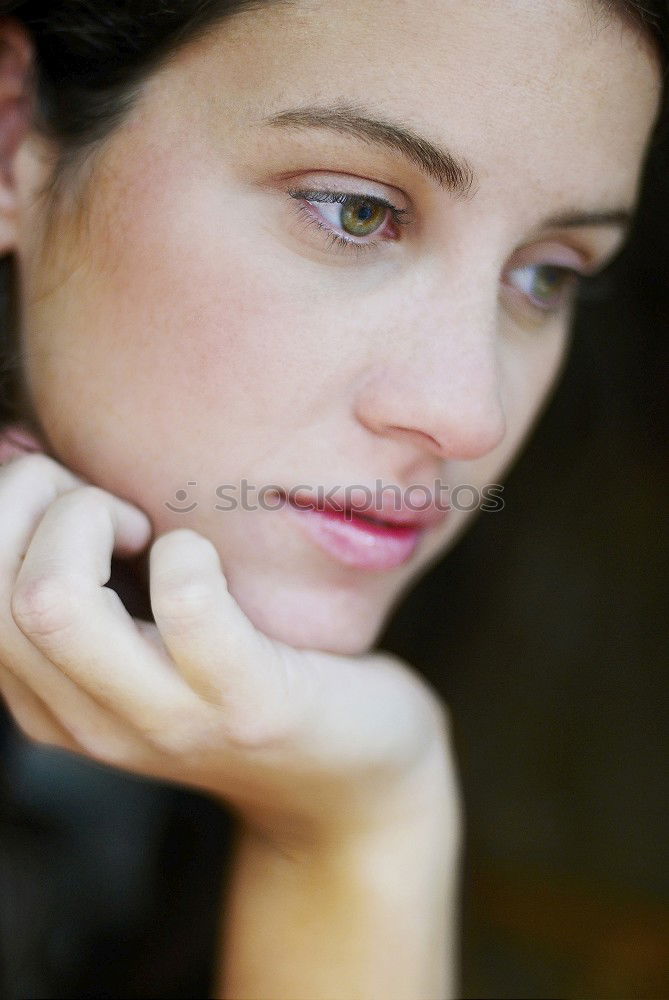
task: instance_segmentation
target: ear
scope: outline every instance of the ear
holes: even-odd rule
[[[44,446],[31,430],[21,424],[12,424],[0,429],[0,466],[15,457],[34,452],[45,452]]]
[[[27,33],[17,20],[0,16],[0,257],[13,250],[16,242],[17,216],[17,191],[14,174],[16,155],[23,139],[30,129],[32,114],[32,84],[33,46]]]

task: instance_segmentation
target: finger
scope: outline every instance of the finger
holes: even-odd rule
[[[216,549],[210,541],[189,529],[180,529],[161,536],[154,541],[150,553],[150,595],[153,615],[161,636],[175,663],[190,685],[207,699],[224,707],[228,718],[247,717],[255,725],[261,725],[270,717],[277,719],[285,709],[288,690],[298,685],[287,685],[286,661],[280,654],[281,646],[256,628],[229,592]],[[298,670],[299,652],[294,650],[294,671]]]
[[[129,557],[136,554],[144,548],[148,542],[151,531],[150,521],[142,511],[128,502],[90,485],[45,455],[39,454],[21,457],[0,470],[0,501],[6,509],[5,514],[7,530],[14,533],[14,540],[27,546],[42,516],[55,499],[63,495],[86,487],[108,498],[114,512],[117,529],[114,541],[114,552],[121,557]]]
[[[0,655],[4,664],[18,665],[31,658],[42,659],[20,632],[11,615],[10,605],[12,590],[30,538],[45,510],[55,497],[81,485],[82,480],[44,454],[25,455],[25,442],[10,440],[4,431],[1,437],[2,456],[5,460],[12,455],[12,462],[0,469],[0,589]],[[23,719],[40,719],[38,731],[51,731],[55,739],[62,738],[62,746],[73,741],[65,736],[63,728],[57,724],[37,694],[31,693],[29,686],[5,666],[2,671],[6,696],[20,724]]]
[[[0,507],[2,514],[0,521],[0,589],[6,595],[10,594],[24,554],[36,527],[48,506],[58,496],[81,486],[83,481],[44,454],[34,454],[14,459],[7,465],[0,467]]]
[[[102,710],[67,678],[53,669],[55,685],[48,685],[48,707],[43,698],[47,696],[44,691],[36,692],[9,670],[0,665],[0,693],[16,723],[26,737],[40,744],[52,746],[90,757],[101,763],[143,775],[152,775],[160,779],[170,778],[171,774],[160,753],[148,745],[121,721]],[[34,651],[33,656],[41,655]]]
[[[185,528],[157,537],[150,550],[150,597],[157,628],[178,669],[203,697],[223,707],[229,734],[238,742],[256,746],[289,743],[295,753],[337,770],[365,759],[386,761],[395,756],[406,756],[424,726],[431,732],[430,702],[417,675],[411,675],[401,663],[385,656],[343,657],[316,650],[295,649],[262,633],[247,617],[229,591],[216,549],[210,541]]]
[[[179,712],[196,700],[196,696],[147,639],[136,628],[117,594],[104,586],[110,576],[111,556],[119,541],[135,546],[141,539],[141,525],[132,515],[140,513],[104,491],[87,486],[58,497],[46,511],[34,534],[17,579],[11,610],[22,632],[44,656],[104,708],[120,715],[143,733],[178,716]]]
[[[0,667],[0,691],[16,723],[27,738],[42,744],[59,747],[75,752],[79,749],[71,735],[62,727],[43,703],[24,683],[5,668]]]
[[[85,486],[84,481],[44,454],[21,458],[13,458],[10,466],[0,469],[0,504],[4,513],[0,523],[0,589],[6,597],[6,614],[0,621],[0,656],[12,669],[2,668],[7,702],[25,731],[36,738],[79,751],[83,750],[99,760],[145,773],[150,760],[156,770],[155,755],[137,739],[137,734],[121,720],[104,710],[93,697],[85,692],[43,655],[18,628],[9,608],[12,588],[37,526],[49,505],[59,496]],[[144,515],[137,511],[131,522],[115,541],[118,554],[130,554],[143,546],[151,528]]]

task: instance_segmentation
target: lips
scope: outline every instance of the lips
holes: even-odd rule
[[[383,503],[370,504],[369,493],[364,499],[336,494],[330,496],[314,494],[302,490],[284,494],[285,508],[309,538],[323,550],[346,566],[369,570],[386,570],[398,567],[410,559],[427,529],[443,521],[447,512],[437,510],[433,505],[426,511],[390,510],[387,497]],[[394,498],[389,501],[395,507]]]
[[[432,494],[423,487],[417,490],[410,506],[402,501],[401,497],[388,495],[388,490],[379,496],[369,487],[354,487],[347,491],[330,494],[327,490],[321,495],[304,490],[299,490],[283,495],[292,505],[300,508],[328,512],[341,515],[348,520],[357,519],[381,526],[426,530],[442,524],[447,516],[447,509],[439,509]]]

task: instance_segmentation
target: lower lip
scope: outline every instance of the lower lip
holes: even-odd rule
[[[353,515],[345,517],[343,513],[299,507],[289,502],[285,505],[298,519],[306,534],[325,551],[346,565],[360,569],[377,570],[393,569],[407,562],[412,556],[420,541],[421,529],[401,526],[390,526],[369,522]]]

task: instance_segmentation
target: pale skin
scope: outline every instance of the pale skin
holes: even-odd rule
[[[594,272],[615,254],[624,238],[616,213],[633,210],[645,150],[658,107],[659,67],[648,43],[576,2],[450,2],[385,0],[365,4],[336,0],[265,8],[222,23],[151,77],[133,110],[66,190],[50,227],[41,186],[49,179],[53,150],[33,131],[25,101],[31,46],[12,22],[2,22],[0,249],[16,255],[21,281],[21,330],[29,423],[44,454],[14,456],[0,471],[0,688],[13,715],[28,736],[130,771],[193,786],[232,805],[241,817],[239,846],[225,919],[217,997],[294,999],[442,998],[456,992],[454,946],[460,810],[446,710],[415,669],[372,646],[397,599],[450,545],[471,515],[453,510],[400,569],[371,572],[347,567],[313,545],[281,511],[217,511],[211,501],[220,482],[338,484],[495,483],[512,460],[547,397],[564,357],[572,296],[543,296],[542,267]],[[364,108],[364,115],[402,124],[467,161],[478,177],[460,196],[393,149],[348,130],[266,124],[266,118],[304,106]],[[327,246],[337,206],[297,199],[288,189],[365,193],[404,209],[411,221],[357,240],[366,247]],[[133,620],[107,583],[112,555],[139,557],[154,621]],[[164,505],[188,480],[198,483],[198,507],[186,515]]]

